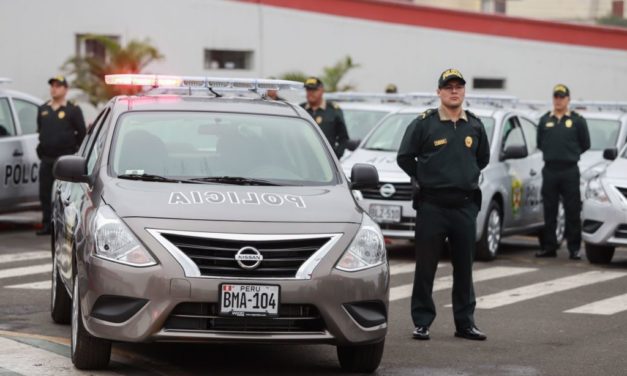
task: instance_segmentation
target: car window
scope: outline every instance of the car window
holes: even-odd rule
[[[537,148],[537,129],[536,125],[529,120],[521,117],[518,117],[524,134],[528,149],[529,154],[535,153],[538,149]]]
[[[94,121],[91,126],[88,127],[86,135],[79,149],[79,155],[86,157],[90,150],[91,146],[93,142],[93,138],[95,137],[96,131],[99,127],[102,121],[108,114],[110,110],[109,108],[105,108],[105,109],[101,111]]]
[[[15,98],[13,98],[13,102],[20,125],[22,134],[33,134],[37,133],[37,122],[38,106],[30,102]]]
[[[484,126],[485,131],[486,129],[486,134],[489,141],[490,143],[493,133],[495,121],[492,117],[481,116],[479,117]]]
[[[507,147],[525,145],[525,142],[522,130],[517,124],[514,117],[510,117],[506,122],[504,126],[503,133],[502,144],[502,150],[505,150]]]
[[[10,108],[8,98],[0,98],[0,137],[12,136],[16,135],[14,123]]]
[[[407,128],[412,121],[417,118],[417,114],[413,113],[405,113],[401,114],[393,114],[383,120],[376,128],[366,141],[364,145],[365,149],[373,150],[394,151],[398,151],[401,142]]]
[[[106,109],[104,115],[99,122],[94,124],[93,131],[94,136],[92,136],[93,142],[93,146],[90,146],[90,143],[87,144],[86,150],[92,149],[90,150],[87,160],[87,175],[91,175],[97,162],[99,156],[101,155],[104,144],[104,140],[106,139],[106,132],[102,131],[107,120],[110,110]]]
[[[328,150],[313,125],[302,119],[286,117],[240,114],[184,112],[134,112],[123,115],[118,122],[113,147],[112,170],[116,175],[129,174],[153,174],[173,178],[207,178],[227,176],[269,180],[276,184],[285,185],[323,185],[336,181],[335,170]]]
[[[362,140],[367,134],[388,112],[384,111],[361,110],[349,109],[343,109],[343,112],[348,134],[351,139],[357,139]]]
[[[607,148],[616,147],[620,128],[620,122],[615,120],[595,119],[586,118],[587,121],[591,144],[590,150],[603,150]]]

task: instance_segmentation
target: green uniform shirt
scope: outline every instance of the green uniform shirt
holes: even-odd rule
[[[590,148],[590,138],[586,120],[576,112],[572,111],[567,113],[559,119],[552,112],[548,112],[540,118],[537,135],[537,146],[543,153],[544,162],[578,162],[581,154]]]
[[[484,126],[477,116],[468,111],[462,112],[462,117],[456,122],[446,118],[444,111],[433,109],[426,111],[411,123],[405,133],[397,157],[398,164],[410,177],[414,178],[422,189],[434,189],[451,188],[466,191],[477,190],[480,171],[489,163],[489,143]]]
[[[311,108],[308,103],[302,103],[301,105],[310,115],[319,126],[331,145],[337,157],[340,158],[344,153],[349,138],[342,111],[336,103],[323,101],[320,107],[316,109]]]

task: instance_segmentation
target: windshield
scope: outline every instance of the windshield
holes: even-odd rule
[[[246,180],[231,178],[261,179],[268,184],[289,185],[318,185],[329,184],[335,181],[334,169],[328,153],[321,139],[311,124],[301,119],[262,115],[191,112],[136,112],[123,115],[118,124],[114,140],[112,166],[115,175],[134,179],[137,175],[154,175],[170,179],[203,179],[219,183],[247,182]]]
[[[603,150],[607,148],[616,147],[620,125],[619,121],[612,120],[590,119],[586,119],[590,136],[591,146],[590,150]]]
[[[388,112],[382,111],[343,109],[344,118],[348,133],[350,139],[362,140],[368,133]]]
[[[365,149],[373,150],[392,151],[398,151],[406,129],[413,120],[418,116],[413,113],[404,113],[391,115],[382,121],[367,140],[364,146]],[[490,117],[480,117],[485,127],[488,138],[490,140],[494,126],[494,119]]]

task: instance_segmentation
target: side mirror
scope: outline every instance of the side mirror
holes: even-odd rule
[[[603,150],[603,158],[607,160],[612,161],[616,159],[618,155],[618,149],[616,148],[608,148]]]
[[[348,150],[352,151],[356,150],[359,145],[361,141],[362,140],[356,139],[349,139],[346,147]]]
[[[357,163],[352,167],[351,174],[351,180],[350,184],[352,189],[377,188],[379,183],[379,179],[377,169],[373,165],[361,163]]]
[[[89,177],[87,174],[87,162],[85,158],[81,156],[71,155],[59,157],[53,167],[53,174],[56,179],[64,181],[89,183]]]
[[[508,147],[500,153],[500,160],[515,159],[519,159],[526,158],[528,155],[527,147],[524,145],[513,145]]]

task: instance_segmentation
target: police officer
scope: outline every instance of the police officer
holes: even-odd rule
[[[37,118],[37,127],[39,135],[39,144],[36,150],[41,161],[39,171],[39,193],[43,214],[43,228],[36,233],[39,235],[46,235],[51,233],[51,202],[53,181],[52,168],[56,159],[61,156],[75,153],[84,138],[86,131],[84,119],[81,109],[70,101],[66,100],[68,85],[66,78],[60,75],[47,80],[50,86],[51,100],[39,107]]]
[[[447,236],[450,244],[453,269],[453,307],[456,330],[454,336],[474,340],[484,340],[488,337],[476,327],[474,320],[475,298],[472,277],[472,269],[476,238],[476,218],[480,209],[481,195],[478,185],[479,173],[489,162],[489,143],[483,124],[476,115],[462,109],[465,93],[465,79],[457,69],[448,69],[439,76],[437,92],[441,103],[439,108],[427,110],[411,123],[405,133],[397,157],[398,164],[419,186],[419,192],[414,195],[414,207],[417,211],[416,230],[416,265],[411,305],[411,312],[414,325],[413,338],[423,340],[430,339],[429,328],[437,314],[432,297],[433,284],[441,249]]]
[[[544,205],[544,215],[545,225],[541,251],[536,253],[536,257],[556,257],[556,251],[558,247],[556,236],[556,226],[559,201],[561,195],[565,212],[565,233],[570,259],[577,260],[581,259],[579,254],[581,241],[581,226],[580,213],[581,209],[579,160],[581,154],[590,148],[590,138],[586,120],[576,112],[569,110],[570,96],[569,88],[562,84],[557,84],[553,90],[553,111],[548,112],[541,117],[538,128],[537,137],[537,145],[542,151],[545,164],[542,172],[543,182],[541,191]]]
[[[385,93],[388,94],[397,94],[398,92],[397,86],[395,84],[391,83],[385,87]]]
[[[320,127],[335,152],[337,158],[341,158],[346,148],[349,139],[342,111],[337,104],[330,102],[326,102],[323,97],[324,91],[324,86],[321,80],[315,77],[310,77],[305,82],[307,102],[300,104],[311,116]]]

